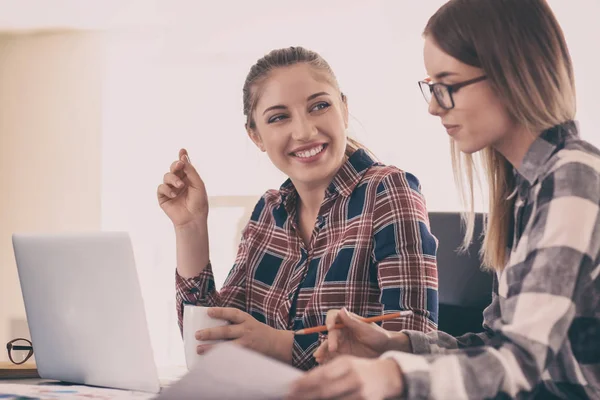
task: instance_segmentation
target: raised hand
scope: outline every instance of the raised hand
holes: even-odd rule
[[[163,179],[163,183],[158,186],[157,195],[159,204],[163,210],[171,220],[176,228],[181,227],[191,222],[195,222],[208,219],[208,199],[204,183],[195,168],[191,163],[188,155],[186,149],[180,149],[178,159],[171,164],[169,172],[165,173]]]

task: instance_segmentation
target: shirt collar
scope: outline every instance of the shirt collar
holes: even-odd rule
[[[545,165],[549,158],[559,149],[563,147],[566,139],[571,136],[578,136],[578,124],[574,121],[569,121],[565,123],[555,126],[543,132],[532,144],[525,155],[520,165],[516,170],[516,174],[526,181],[529,185],[533,185],[539,178],[545,169]]]
[[[326,197],[339,194],[345,197],[349,196],[360,181],[365,172],[372,166],[377,163],[367,153],[364,149],[358,149],[345,161],[332,180],[326,191]],[[289,178],[280,186],[280,194],[283,202],[286,203],[291,199],[297,198],[297,192],[292,182]]]

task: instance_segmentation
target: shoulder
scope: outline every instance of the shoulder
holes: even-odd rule
[[[418,178],[413,174],[392,165],[375,164],[366,172],[361,184],[366,184],[372,187],[376,190],[377,194],[389,192],[412,192],[421,196],[421,184]]]
[[[265,215],[272,215],[274,209],[279,207],[281,203],[281,195],[279,191],[274,189],[270,189],[265,192],[258,200],[252,212],[251,217],[251,221],[256,222],[263,220]]]
[[[600,206],[600,150],[589,143],[575,138],[566,142],[564,147],[559,150],[547,161],[545,171],[540,180],[540,191],[537,196],[547,199],[566,198],[588,201]]]
[[[374,198],[373,205],[374,209],[374,218],[383,221],[387,221],[391,219],[395,219],[399,222],[408,218],[409,219],[425,220],[427,213],[426,201],[424,197],[421,193],[421,185],[419,179],[414,175],[395,166],[377,164],[370,168],[363,180],[369,186],[368,195]]]

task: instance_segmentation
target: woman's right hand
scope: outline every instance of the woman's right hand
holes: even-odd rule
[[[158,186],[157,195],[159,204],[176,228],[184,226],[191,222],[206,220],[208,216],[208,199],[204,183],[195,168],[191,163],[186,150],[182,148],[179,152],[178,160],[172,163],[169,171],[163,176],[163,183]]]
[[[366,358],[373,358],[378,357],[385,352],[389,350],[396,350],[410,352],[410,345],[408,336],[402,333],[388,331],[374,323],[365,323],[355,314],[349,312],[344,308],[340,310],[330,310],[327,315],[326,320],[326,324],[328,328],[328,337],[314,353],[314,357],[319,364],[323,364],[340,355],[351,355]],[[334,325],[341,322],[345,326],[340,329],[335,329]]]

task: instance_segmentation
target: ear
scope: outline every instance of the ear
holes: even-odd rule
[[[264,145],[260,136],[256,130],[251,128],[246,124],[246,130],[250,138],[254,143],[262,152],[266,151],[264,147]]]
[[[347,96],[343,93],[341,93],[342,103],[342,109],[345,126],[346,130],[348,127],[349,113],[348,109],[348,105]]]

